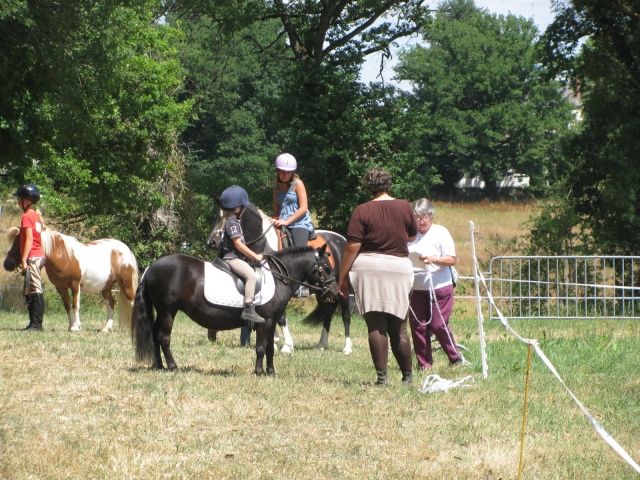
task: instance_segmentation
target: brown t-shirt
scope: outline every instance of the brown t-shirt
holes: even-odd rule
[[[347,241],[362,243],[360,252],[374,252],[403,257],[408,257],[407,238],[417,235],[417,224],[410,204],[406,200],[395,199],[391,200],[370,201],[356,207],[351,217],[347,232]]]

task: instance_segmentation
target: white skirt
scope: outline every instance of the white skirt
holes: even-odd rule
[[[350,273],[350,281],[353,288],[358,309],[361,315],[374,311],[391,314],[402,319],[406,318],[410,303],[410,294],[412,289],[414,276],[411,262],[408,258],[368,252],[359,254],[354,261]]]

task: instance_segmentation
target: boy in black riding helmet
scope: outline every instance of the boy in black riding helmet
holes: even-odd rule
[[[20,209],[24,212],[21,218],[20,231],[20,243],[21,273],[25,276],[24,293],[29,315],[29,325],[23,330],[27,332],[43,330],[42,324],[45,306],[41,270],[45,262],[45,256],[41,246],[41,235],[43,227],[42,219],[35,206],[42,196],[37,186],[30,184],[26,184],[19,188],[13,196],[17,197]]]
[[[245,308],[240,318],[249,323],[265,323],[264,319],[257,314],[254,305],[255,298],[256,274],[254,269],[246,262],[247,258],[259,262],[263,260],[263,255],[252,251],[245,243],[240,220],[245,205],[250,203],[247,192],[241,187],[234,185],[223,191],[220,200],[220,207],[225,210],[225,217],[223,244],[224,252],[223,260],[228,263],[232,271],[245,280]]]

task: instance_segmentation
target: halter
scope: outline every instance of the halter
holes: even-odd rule
[[[285,285],[288,285],[288,280],[297,282],[311,289],[321,292],[320,297],[324,297],[329,291],[328,285],[337,281],[335,275],[333,272],[329,275],[325,276],[326,271],[322,263],[322,259],[325,258],[319,255],[317,250],[314,249],[314,253],[316,261],[314,266],[314,270],[319,272],[320,276],[321,285],[316,284],[312,285],[303,281],[297,280],[289,276],[289,272],[283,262],[278,258],[270,254],[262,254],[266,259],[272,261],[277,270],[269,268],[266,263],[262,266],[273,273],[272,274],[279,276],[282,281]],[[332,303],[338,300],[327,300],[328,302]]]

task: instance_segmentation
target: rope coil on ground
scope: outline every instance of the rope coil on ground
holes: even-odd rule
[[[447,391],[454,388],[469,388],[475,384],[475,378],[471,375],[455,380],[450,380],[443,378],[436,374],[431,374],[426,377],[422,387],[418,391],[422,393],[432,393],[440,391]]]

